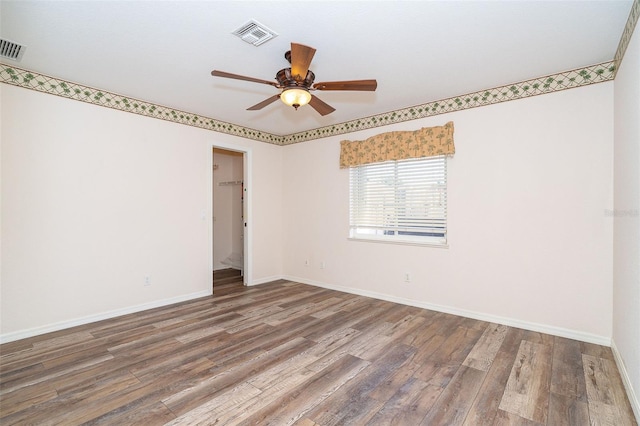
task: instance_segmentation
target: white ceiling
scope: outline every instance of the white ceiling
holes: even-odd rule
[[[0,37],[25,45],[27,50],[19,63],[3,60],[7,64],[85,85],[278,135],[291,134],[533,78],[613,60],[633,0],[579,1],[112,1],[0,1]],[[210,72],[215,69],[267,80],[274,79],[276,71],[289,66],[283,55],[293,41],[318,49],[310,68],[316,75],[316,82],[375,78],[379,82],[377,92],[313,92],[337,110],[323,118],[308,106],[296,111],[278,101],[257,112],[245,109],[277,93],[274,87],[250,82],[211,77]],[[252,18],[280,34],[257,48],[230,33]]]

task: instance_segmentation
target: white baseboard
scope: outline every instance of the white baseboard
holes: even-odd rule
[[[278,276],[274,276],[257,279],[252,280],[252,282],[247,284],[247,286],[252,286],[257,285],[264,284],[282,279],[284,278],[280,275],[276,275]]]
[[[198,298],[212,295],[212,289],[151,302],[97,314],[56,323],[15,332],[7,333],[0,335],[0,344],[14,341],[64,329],[99,321],[146,310],[169,305]]]
[[[293,281],[315,286],[373,298],[415,307],[491,322],[572,339],[611,347],[612,342],[610,338],[558,327],[529,322],[446,306],[392,296],[386,294],[326,283],[287,275],[282,276],[278,275],[254,280],[247,285],[251,286],[263,284],[282,279]],[[49,325],[0,335],[0,343],[5,343],[42,334],[132,313],[211,295],[212,290],[204,291],[134,306]]]
[[[225,270],[231,269],[236,270],[242,271],[243,269],[242,267],[238,267],[229,265],[223,265],[223,266],[216,268],[213,269],[213,272]]]
[[[303,278],[290,276],[283,276],[282,278],[289,280],[320,287],[373,298],[415,307],[451,314],[484,321],[501,324],[509,326],[552,335],[581,341],[606,346],[611,346],[611,339],[607,337],[548,325],[530,322],[478,312],[413,300],[380,293],[320,282]]]
[[[626,366],[623,360],[621,355],[618,350],[614,340],[612,338],[611,347],[615,361],[621,376],[623,382],[633,411],[637,422],[640,423],[640,402],[631,382]]]

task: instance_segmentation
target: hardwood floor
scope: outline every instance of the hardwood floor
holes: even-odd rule
[[[281,280],[254,287],[242,287],[239,275],[217,273],[213,296],[0,345],[0,425],[28,424],[203,425],[393,425],[636,425],[610,348]]]

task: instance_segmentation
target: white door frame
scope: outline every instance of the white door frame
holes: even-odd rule
[[[221,142],[212,142],[209,147],[208,187],[209,231],[209,254],[210,274],[213,270],[213,183],[213,148],[219,148],[243,153],[243,186],[244,190],[243,199],[243,219],[244,223],[243,238],[243,282],[245,286],[251,285],[252,281],[252,194],[251,190],[252,174],[252,153],[250,148],[244,146]]]

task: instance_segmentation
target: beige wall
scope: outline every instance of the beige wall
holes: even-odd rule
[[[640,421],[640,220],[640,35],[637,27],[633,36],[615,80],[615,112],[614,175],[614,210],[609,219],[614,225],[613,318],[613,346],[624,366],[621,370],[637,417]]]
[[[341,137],[331,137],[285,147],[284,161],[288,175],[296,178],[284,180],[284,271],[293,279],[477,317],[499,321],[596,342],[608,343],[611,336],[612,297],[612,221],[603,212],[612,207],[613,82],[601,84],[364,131]],[[409,130],[454,121],[456,154],[448,163],[448,205],[449,249],[353,241],[348,240],[348,171],[338,169],[339,143],[342,139],[363,139],[376,133],[393,130]],[[412,283],[404,283],[405,271],[412,275]],[[308,258],[311,266],[303,265]]]
[[[251,174],[256,184],[248,189],[252,210],[251,227],[253,263],[249,283],[267,281],[282,274],[281,243],[281,148],[275,146],[113,110],[1,84],[2,219],[1,324],[0,332],[5,341],[107,316],[211,293],[211,237],[211,148],[216,143],[248,150],[251,158]],[[146,275],[150,281],[149,287],[144,285]]]

